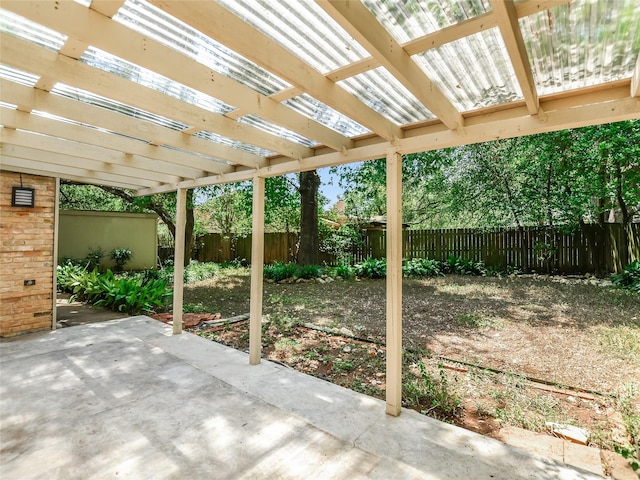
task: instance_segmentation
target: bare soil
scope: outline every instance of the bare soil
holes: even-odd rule
[[[622,414],[638,414],[638,388],[640,384],[640,297],[606,286],[598,279],[573,279],[536,276],[503,278],[449,276],[430,279],[405,279],[403,283],[403,345],[405,349],[406,406],[489,435],[505,423],[537,431],[549,431],[548,422],[575,424],[590,430],[589,443],[606,448],[630,440]],[[265,284],[264,301],[263,349],[264,357],[369,395],[385,398],[385,280],[360,280],[323,283]],[[249,273],[245,270],[236,270],[185,288],[185,305],[194,310],[220,313],[223,319],[249,311]],[[210,328],[194,329],[194,333],[242,350],[248,349],[248,324],[244,322]],[[425,380],[433,385],[430,398],[411,395],[411,384],[425,388]]]

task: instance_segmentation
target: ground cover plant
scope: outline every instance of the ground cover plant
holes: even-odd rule
[[[493,434],[505,423],[546,433],[549,422],[576,424],[588,428],[591,445],[631,452],[639,428],[640,356],[640,297],[634,293],[613,287],[610,281],[592,278],[571,279],[533,275],[471,276],[428,272],[403,280],[403,344],[405,349],[403,386],[405,406],[486,434]],[[385,280],[362,277],[355,280],[318,283],[264,283],[263,353],[265,357],[366,394],[384,399],[385,381]],[[212,279],[185,286],[185,302],[203,311],[221,312],[223,319],[249,312],[250,270],[241,268],[221,272]],[[248,324],[241,322],[195,332],[242,350],[248,349]]]

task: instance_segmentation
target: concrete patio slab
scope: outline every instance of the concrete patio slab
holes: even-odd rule
[[[333,479],[594,479],[602,477],[429,418],[405,409],[400,417],[387,417],[383,402],[267,361],[257,366],[248,366],[248,355],[187,333],[172,337],[171,327],[146,317],[133,317],[0,341],[0,478],[23,479],[37,478],[226,479],[250,478]]]

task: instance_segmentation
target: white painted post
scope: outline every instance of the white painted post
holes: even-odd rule
[[[56,330],[57,326],[57,271],[59,235],[59,207],[60,185],[60,178],[55,178],[54,207],[54,221],[53,232],[54,238],[53,245],[52,260],[53,282],[52,313],[52,330]]]
[[[386,230],[387,254],[386,302],[386,413],[393,416],[398,416],[401,410],[402,400],[402,155],[395,151],[388,151],[386,159],[387,219]]]
[[[181,188],[176,191],[177,198],[176,211],[175,238],[174,257],[174,274],[173,297],[173,334],[182,334],[183,304],[184,262],[185,242],[186,216],[186,189]]]
[[[250,327],[249,336],[250,365],[256,365],[260,363],[261,359],[261,338],[263,283],[264,241],[264,207],[265,179],[261,177],[254,177],[253,182],[252,227],[251,283],[250,304]]]

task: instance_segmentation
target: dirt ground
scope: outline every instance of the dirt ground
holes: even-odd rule
[[[555,278],[534,276],[506,278],[448,276],[422,280],[406,278],[403,283],[403,343],[405,350],[405,392],[408,407],[489,435],[505,423],[537,431],[549,431],[548,422],[572,424],[589,429],[589,443],[607,448],[629,441],[628,428],[640,419],[638,407],[640,380],[640,298],[604,285],[601,280]],[[385,378],[385,280],[336,281],[325,283],[265,284],[264,301],[263,349],[265,357],[369,395],[384,398]],[[247,270],[237,270],[185,288],[186,311],[220,312],[223,319],[249,311],[249,276]],[[244,322],[197,330],[200,335],[244,350],[248,348],[248,324]]]

